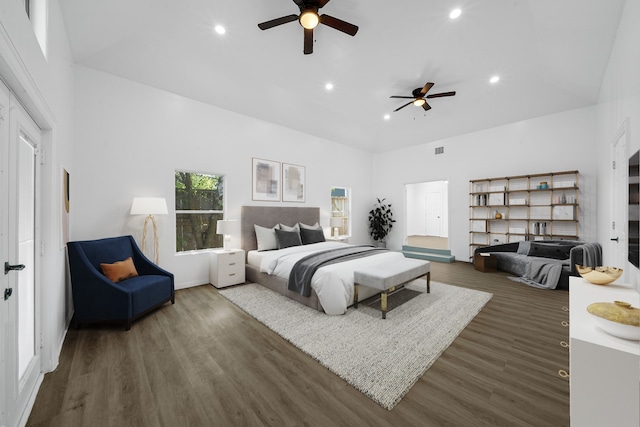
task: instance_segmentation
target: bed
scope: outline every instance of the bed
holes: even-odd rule
[[[373,255],[320,267],[311,278],[311,291],[308,297],[296,292],[288,289],[288,269],[300,258],[316,250],[320,251],[343,248],[354,245],[329,241],[278,250],[257,251],[258,245],[254,225],[270,228],[278,224],[293,226],[298,223],[313,225],[319,222],[319,207],[304,207],[242,206],[241,211],[241,245],[246,254],[246,275],[247,281],[260,284],[303,304],[331,315],[342,315],[353,302],[353,271],[365,269],[369,266],[394,261],[405,258],[401,253],[390,251],[379,251]],[[361,288],[360,300],[379,293],[375,288]]]

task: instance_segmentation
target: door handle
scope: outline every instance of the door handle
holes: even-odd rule
[[[25,265],[24,264],[20,264],[12,265],[7,262],[5,262],[4,265],[4,273],[5,275],[9,273],[9,271],[15,270],[19,271],[24,269],[25,267]]]
[[[612,241],[619,242],[619,238],[617,237],[615,238],[611,238],[610,240]]]
[[[6,288],[4,291],[4,299],[5,301],[9,299],[12,294],[12,288]]]

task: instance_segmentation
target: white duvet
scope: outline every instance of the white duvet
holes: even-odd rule
[[[330,315],[340,315],[345,313],[348,307],[353,301],[354,279],[353,271],[358,270],[365,270],[370,266],[377,265],[381,263],[392,263],[404,257],[400,252],[385,251],[374,255],[324,266],[318,269],[312,278],[311,287],[316,293],[325,312]],[[288,279],[293,266],[299,259],[312,253],[333,248],[344,247],[345,243],[335,242],[323,242],[261,253],[260,272]],[[363,298],[372,295],[376,290],[368,292],[363,289],[366,293],[362,295]]]

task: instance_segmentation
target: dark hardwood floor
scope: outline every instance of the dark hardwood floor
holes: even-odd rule
[[[207,285],[177,291],[176,305],[168,305],[134,323],[130,331],[107,326],[68,330],[58,368],[45,376],[27,425],[40,426],[398,426],[569,426],[569,382],[557,374],[560,369],[568,371],[569,352],[560,343],[568,340],[568,328],[561,323],[568,320],[568,292],[535,289],[509,280],[506,273],[479,273],[468,263],[457,262],[452,264],[432,263],[432,280],[494,293],[493,298],[393,410],[387,411],[222,297],[213,286]]]

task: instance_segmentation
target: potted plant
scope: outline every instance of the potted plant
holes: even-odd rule
[[[391,210],[391,204],[386,204],[383,202],[387,199],[381,199],[377,198],[377,202],[369,213],[369,228],[370,234],[378,246],[385,246],[385,239],[392,228],[395,221],[393,218],[393,214]]]

